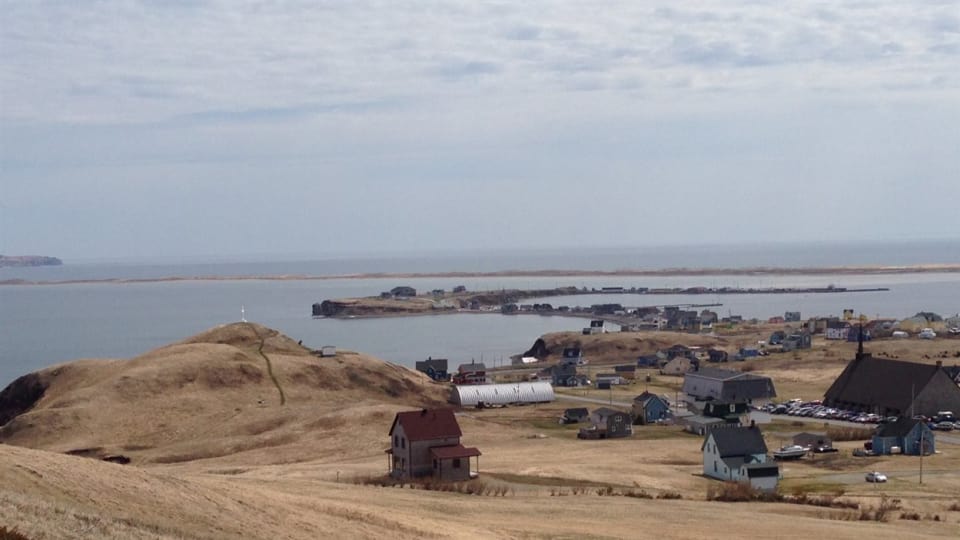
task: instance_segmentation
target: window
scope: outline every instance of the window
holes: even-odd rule
[[[718,462],[714,461],[714,472],[718,472],[718,468],[717,463]]]
[[[433,468],[436,469],[438,468],[438,462],[435,458],[433,461]]]
[[[461,459],[459,458],[454,458],[453,461],[453,468],[458,469],[461,467]]]
[[[394,435],[393,440],[394,447],[398,447],[399,445],[399,437],[396,435]]]
[[[401,437],[400,440],[401,444],[401,448],[405,448],[406,447],[405,442],[405,438]]]

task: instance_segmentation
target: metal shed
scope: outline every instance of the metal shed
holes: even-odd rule
[[[553,387],[549,382],[539,381],[541,382],[527,382],[503,384],[467,385],[454,386],[451,390],[449,402],[464,407],[474,407],[482,403],[486,406],[495,405],[502,405],[551,402],[555,399]]]

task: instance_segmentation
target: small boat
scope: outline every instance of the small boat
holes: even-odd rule
[[[778,450],[773,452],[774,459],[782,460],[799,459],[807,453],[807,449],[798,445],[793,445],[791,446],[786,446],[782,447]]]

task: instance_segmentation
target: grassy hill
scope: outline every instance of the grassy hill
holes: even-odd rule
[[[86,456],[123,456],[137,463],[167,463],[228,457],[240,453],[255,454],[257,463],[310,459],[312,447],[335,448],[330,431],[348,422],[365,425],[371,417],[384,417],[399,406],[410,407],[442,403],[447,395],[445,388],[417,372],[356,353],[340,351],[335,358],[318,358],[289,338],[257,324],[240,323],[220,327],[128,360],[87,360],[59,365],[39,371],[27,379],[44,388],[42,396],[31,408],[0,427],[0,442]]]

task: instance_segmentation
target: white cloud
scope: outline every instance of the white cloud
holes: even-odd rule
[[[919,81],[941,81],[915,91],[955,89],[956,49],[960,25],[954,4],[871,1],[858,5],[830,2],[771,3],[698,1],[645,3],[613,2],[586,5],[546,2],[506,4],[394,2],[387,3],[243,2],[225,0],[204,2],[7,3],[2,38],[2,116],[7,119],[79,122],[124,122],[155,121],[212,111],[266,111],[308,107],[334,108],[343,103],[398,102],[421,98],[431,103],[453,96],[556,94],[587,89],[618,92],[624,80],[642,80],[646,97],[675,99],[678,80],[698,81],[687,91],[724,90],[762,94],[828,89],[839,92],[873,93]],[[796,71],[786,82],[781,79],[783,64]]]

